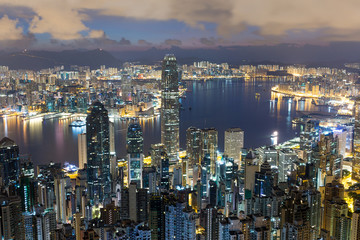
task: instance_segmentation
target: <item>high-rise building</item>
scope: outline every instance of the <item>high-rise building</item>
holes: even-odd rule
[[[354,127],[353,150],[354,152],[354,157],[352,167],[352,178],[358,181],[360,181],[360,97],[355,100],[354,111],[355,122]]]
[[[24,212],[31,213],[33,212],[33,208],[35,204],[35,194],[37,182],[35,182],[33,178],[28,177],[24,176],[21,176],[20,179],[20,194],[22,202],[22,211]]]
[[[109,130],[109,122],[108,113],[103,104],[97,101],[92,104],[90,111],[87,117],[86,129],[87,147],[87,155],[88,193],[87,193],[91,203],[101,202],[110,196],[111,189],[110,166],[110,153]]]
[[[78,151],[79,169],[83,169],[85,164],[87,164],[87,146],[86,137],[86,133],[80,133],[82,134],[78,134]]]
[[[20,173],[19,152],[19,148],[17,144],[12,140],[6,137],[4,137],[0,142],[0,174],[2,181],[1,185],[7,186],[9,183],[17,181]]]
[[[63,173],[61,173],[56,176],[55,175],[54,185],[56,201],[56,210],[55,208],[56,213],[56,217],[57,221],[62,223],[66,223],[67,220],[66,215],[66,187],[70,184],[69,177],[64,177]]]
[[[162,65],[161,95],[161,141],[165,146],[168,155],[171,162],[177,161],[177,156],[179,149],[179,86],[179,78],[177,68],[177,63],[176,59],[174,55],[165,55]]]
[[[127,135],[127,147],[128,169],[128,184],[135,182],[140,188],[142,187],[142,183],[143,177],[142,179],[143,163],[143,139],[142,130],[140,125],[136,123],[129,125]]]
[[[163,155],[166,154],[166,150],[164,145],[162,144],[152,144],[150,150],[151,162],[151,166],[156,167],[156,168],[160,167],[161,161]]]
[[[150,197],[149,206],[149,228],[152,230],[151,237],[152,240],[158,240],[165,239],[165,213],[164,215],[165,208],[162,197],[158,195],[154,195]]]
[[[165,213],[165,239],[173,239],[188,240],[196,238],[196,230],[195,215],[194,211],[190,208],[186,207],[184,203],[177,203],[175,204],[166,206]]]
[[[193,167],[193,165],[202,163],[201,162],[201,156],[202,150],[201,145],[202,137],[201,139],[202,134],[201,129],[200,129],[193,127],[189,127],[186,132],[186,152],[188,157],[190,161],[190,167]]]
[[[228,156],[229,158],[233,158],[237,164],[240,159],[241,150],[244,146],[244,132],[242,129],[238,128],[230,128],[225,131],[224,140],[224,154]]]
[[[217,158],[218,142],[218,131],[214,128],[205,128],[207,129],[202,129],[202,152],[201,159],[202,159],[208,154],[210,158],[210,174],[213,175],[215,174],[216,162]]]
[[[254,194],[258,197],[271,197],[273,188],[274,186],[274,175],[271,170],[270,164],[266,161],[261,165],[260,172],[256,172],[255,175],[255,183]]]
[[[0,224],[1,224],[0,232],[2,239],[17,239],[21,240],[25,238],[24,226],[21,205],[21,198],[16,196],[7,197],[2,195],[0,198],[1,205],[0,208],[1,220]]]
[[[353,213],[352,217],[351,230],[352,228],[351,235],[351,240],[355,240],[360,239],[360,210],[358,210]]]

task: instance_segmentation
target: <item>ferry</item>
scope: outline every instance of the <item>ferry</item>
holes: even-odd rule
[[[82,127],[86,125],[86,122],[82,120],[76,120],[72,122],[69,126],[74,127]]]

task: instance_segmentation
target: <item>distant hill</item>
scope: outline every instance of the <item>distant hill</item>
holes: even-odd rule
[[[20,69],[29,69],[38,70],[52,67],[62,65],[67,69],[69,69],[70,65],[88,66],[92,69],[100,68],[100,65],[106,65],[106,67],[121,67],[121,61],[108,52],[100,49],[95,50],[68,50],[56,52],[54,51],[27,51],[12,53],[0,52],[0,65],[10,66],[8,67],[15,70]]]
[[[141,63],[151,63],[160,62],[166,53],[171,53],[175,54],[179,64],[190,64],[195,61],[208,61],[218,63],[226,62],[233,66],[237,66],[241,64],[303,64],[314,67],[318,66],[343,67],[343,63],[350,62],[360,62],[360,42],[343,42],[339,43],[335,42],[325,46],[317,45],[306,45],[284,44],[275,45],[245,46],[221,47],[188,49],[174,46],[169,49],[163,49],[153,48],[143,51],[126,51],[112,52],[113,55],[123,61],[137,61]]]

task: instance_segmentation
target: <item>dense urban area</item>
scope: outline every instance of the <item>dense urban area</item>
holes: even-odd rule
[[[264,240],[313,240],[320,239],[353,240],[360,239],[360,98],[359,63],[346,63],[343,68],[311,67],[303,65],[249,65],[231,66],[226,63],[195,62],[191,65],[178,65],[174,55],[166,55],[160,65],[141,65],[126,63],[119,68],[72,66],[68,69],[63,66],[38,71],[28,70],[13,70],[0,65],[0,113],[3,120],[14,118],[27,122],[56,118],[72,120],[71,127],[86,127],[86,132],[78,135],[78,165],[50,162],[45,165],[35,165],[36,160],[23,153],[15,141],[4,135],[0,143],[1,192],[0,197],[0,234],[2,239],[73,240],[145,239]],[[179,132],[180,112],[183,108],[178,99],[187,97],[186,81],[216,81],[225,79],[249,82],[259,79],[266,81],[276,80],[276,86],[267,90],[273,92],[269,103],[276,104],[281,101],[303,103],[310,100],[313,105],[327,109],[322,112],[307,112],[291,120],[294,125],[299,125],[301,130],[295,138],[282,142],[277,142],[277,131],[272,134],[273,144],[250,149],[245,148],[246,134],[240,125],[227,129],[222,140],[216,128],[189,127],[185,132]],[[152,144],[149,156],[143,149],[143,132],[139,120],[148,120],[160,115],[161,127],[161,142]],[[126,156],[120,156],[115,150],[114,118],[126,122]],[[186,135],[186,149],[180,149],[179,135]],[[224,142],[224,152],[219,152],[219,141]],[[263,92],[257,92],[254,97],[260,97]]]

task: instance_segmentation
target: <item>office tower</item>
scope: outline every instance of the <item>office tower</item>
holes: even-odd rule
[[[137,188],[137,183],[131,183],[129,188],[124,188],[121,190],[120,211],[120,219],[123,220],[129,219],[138,222],[143,222],[147,221],[148,217],[148,196],[147,189]]]
[[[121,189],[120,206],[121,209],[120,213],[120,217],[122,221],[123,220],[129,219],[129,188],[125,188],[127,187]]]
[[[87,117],[86,129],[87,147],[87,157],[88,165],[87,163],[88,175],[88,197],[91,203],[101,202],[105,199],[109,198],[111,190],[110,167],[110,153],[109,130],[109,122],[108,113],[104,106],[99,102],[94,102],[91,107],[90,112]]]
[[[129,219],[135,221],[136,223],[137,219],[137,202],[136,197],[137,189],[137,185],[135,182],[131,182],[129,186],[129,205],[128,203],[129,209]]]
[[[24,176],[21,176],[20,179],[20,194],[22,202],[22,211],[25,212],[31,213],[33,212],[33,208],[35,204],[35,195],[37,182],[35,182],[33,178],[28,177]]]
[[[258,151],[260,164],[266,161],[272,166],[274,166],[278,167],[278,164],[280,164],[278,160],[279,156],[278,150],[273,146],[265,146],[267,147],[262,147],[257,149]]]
[[[202,159],[208,154],[209,154],[210,160],[210,174],[213,175],[215,174],[216,162],[217,158],[218,142],[218,133],[216,129],[214,128],[205,128],[207,129],[202,129],[202,145],[201,143],[202,153],[201,157]]]
[[[287,182],[288,178],[288,174],[292,171],[292,165],[298,158],[296,152],[292,151],[288,149],[281,149],[279,152],[279,156],[278,173],[279,171],[278,180],[280,182]]]
[[[161,141],[165,146],[168,155],[171,162],[177,161],[177,156],[179,149],[179,83],[179,78],[177,68],[177,63],[176,59],[174,55],[165,55],[162,65],[161,93]]]
[[[2,238],[7,240],[8,239],[14,239],[25,240],[25,235],[23,219],[22,215],[21,202],[21,198],[16,196],[6,197],[8,196],[1,195],[0,197],[1,207],[0,205],[1,211],[1,229],[0,233]]]
[[[137,222],[144,222],[148,221],[148,203],[149,199],[148,197],[148,193],[147,189],[137,189],[136,201],[137,203]]]
[[[354,132],[353,145],[354,157],[352,167],[352,178],[358,181],[360,181],[360,97],[355,100],[354,111],[355,124],[354,125]]]
[[[360,239],[360,210],[358,210],[354,212],[352,216],[351,229],[351,235],[350,240],[355,240]]]
[[[209,204],[213,207],[215,207],[216,206],[218,201],[217,200],[218,197],[217,184],[215,181],[211,180],[209,182]]]
[[[161,160],[160,169],[160,189],[165,190],[169,190],[170,186],[169,171],[169,159],[166,153],[165,152],[162,156]]]
[[[137,183],[138,187],[142,188],[142,183],[143,177],[142,179],[143,163],[143,141],[142,130],[140,125],[136,123],[129,125],[127,135],[127,147],[128,169],[128,184],[135,183]]]
[[[87,146],[86,137],[86,133],[80,133],[82,134],[78,134],[78,153],[79,169],[83,169],[85,165],[86,163],[87,165]]]
[[[150,197],[149,206],[149,228],[152,230],[151,237],[152,240],[160,240],[165,239],[165,213],[164,215],[165,207],[163,201],[162,196],[158,195],[154,195]]]
[[[190,165],[191,169],[195,164],[200,164],[202,159],[201,160],[202,147],[201,149],[202,137],[201,139],[202,134],[201,129],[200,129],[193,127],[189,127],[186,132],[186,149],[187,157],[188,157],[190,161]]]
[[[160,167],[161,161],[161,159],[164,153],[166,153],[165,145],[163,144],[152,144],[150,150],[151,162],[151,166],[156,167],[156,168]]]
[[[238,128],[230,128],[225,131],[224,140],[224,155],[226,155],[230,158],[233,158],[237,164],[240,159],[241,150],[244,146],[244,132],[242,129]]]
[[[266,161],[261,165],[260,172],[256,172],[255,175],[255,184],[254,195],[258,197],[271,197],[272,195],[272,191],[275,184],[274,179],[274,175],[271,170],[271,168],[268,162]]]
[[[19,152],[19,148],[14,141],[6,137],[4,137],[0,142],[0,175],[2,179],[2,185],[6,186],[10,183],[15,182],[17,181],[20,173]]]

